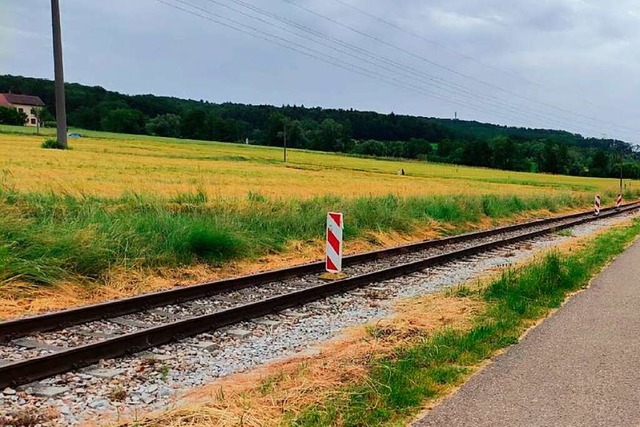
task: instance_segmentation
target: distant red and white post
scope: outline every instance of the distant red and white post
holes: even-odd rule
[[[623,197],[622,194],[620,194],[617,196],[616,203],[616,208],[619,209],[620,209],[623,201]]]
[[[340,273],[342,269],[343,241],[343,214],[339,213],[328,213],[327,220],[326,254],[326,271],[330,273]]]
[[[601,199],[600,195],[596,195],[595,197],[594,206],[594,213],[597,217],[598,216],[600,215],[601,205]]]

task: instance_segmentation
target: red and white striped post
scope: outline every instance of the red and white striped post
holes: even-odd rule
[[[616,208],[619,209],[620,209],[623,201],[623,197],[622,194],[620,194],[617,196],[616,203]]]
[[[326,253],[326,271],[330,273],[340,273],[342,269],[343,239],[343,214],[339,213],[328,213],[327,220]]]
[[[599,216],[601,207],[601,199],[600,195],[596,195],[595,197],[594,206],[594,212],[595,216]]]

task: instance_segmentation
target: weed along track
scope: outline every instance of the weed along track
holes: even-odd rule
[[[630,203],[619,210],[605,209],[599,218],[587,213],[542,220],[357,255],[345,258],[347,278],[326,283],[319,278],[323,270],[323,263],[316,263],[244,277],[214,282],[55,313],[0,323],[0,388],[15,387],[94,364],[102,360],[120,357],[241,323],[251,319],[267,328],[273,324],[266,316],[283,312],[290,317],[301,317],[313,310],[329,311],[337,308],[316,301],[370,285],[362,291],[368,295],[384,297],[385,288],[376,289],[375,284],[421,271],[431,267],[452,268],[448,263],[473,262],[482,257],[496,257],[491,251],[515,245],[563,229],[629,212],[638,208],[638,203]],[[240,337],[247,331],[227,329],[229,335]]]

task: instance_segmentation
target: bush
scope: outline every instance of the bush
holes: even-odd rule
[[[56,128],[57,126],[57,122],[55,121],[46,121],[43,123],[45,128]]]
[[[45,149],[57,149],[62,150],[67,149],[56,139],[47,139],[42,143],[41,147]]]
[[[220,261],[233,258],[241,254],[243,243],[240,239],[227,232],[212,230],[201,227],[192,231],[187,235],[185,243],[187,251],[195,256],[200,260],[210,262]]]
[[[27,120],[27,115],[23,112],[21,112],[13,108],[11,108],[0,106],[0,124],[20,126],[24,126]]]

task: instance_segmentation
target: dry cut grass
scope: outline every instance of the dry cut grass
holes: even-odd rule
[[[382,320],[370,327],[358,327],[347,332],[341,339],[289,360],[271,365],[249,373],[234,375],[189,393],[182,400],[190,403],[162,414],[141,419],[131,424],[117,424],[142,427],[182,427],[211,426],[230,427],[234,426],[256,427],[279,426],[308,406],[321,403],[340,387],[362,381],[367,377],[369,366],[377,359],[391,354],[394,349],[417,342],[437,329],[449,327],[463,330],[469,326],[469,320],[482,309],[482,303],[465,298],[457,298],[440,295],[432,295],[403,303],[398,308],[398,316]]]

